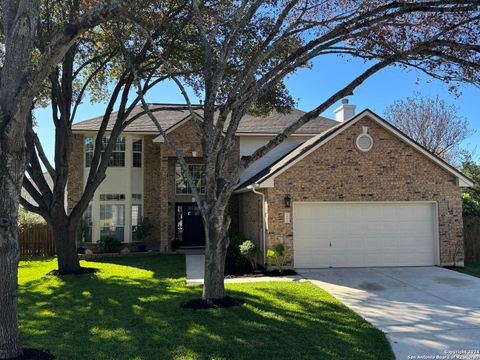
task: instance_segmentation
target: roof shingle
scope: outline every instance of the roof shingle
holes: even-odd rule
[[[237,133],[242,134],[264,134],[266,135],[277,134],[300,117],[304,112],[293,108],[289,113],[284,114],[273,111],[269,116],[257,117],[250,115],[245,115],[240,122]],[[166,104],[149,104],[150,110],[161,110],[154,112],[165,130],[173,126],[185,118],[189,116],[189,112],[184,105]],[[316,135],[338,124],[336,121],[323,117],[318,117],[310,121],[294,133],[297,134],[303,134]],[[146,113],[127,126],[124,132],[137,133],[150,133],[159,134],[158,129]],[[72,128],[74,132],[81,132],[98,131],[103,119],[101,116],[74,124]],[[116,112],[113,112],[107,127],[107,131],[111,130],[116,119]],[[132,112],[132,117],[144,111],[141,106],[137,106]],[[196,112],[201,116],[203,112],[201,106],[195,105]]]

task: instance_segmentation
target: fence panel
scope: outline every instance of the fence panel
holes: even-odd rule
[[[469,217],[464,219],[464,234],[465,256],[465,261],[480,261],[480,217]]]
[[[52,234],[47,224],[30,224],[19,229],[19,240],[21,257],[43,257],[55,255],[55,246]]]

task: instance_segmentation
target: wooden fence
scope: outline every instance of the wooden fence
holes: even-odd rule
[[[469,217],[464,219],[464,234],[465,256],[465,261],[480,261],[480,217]]]
[[[51,256],[55,254],[55,246],[52,234],[47,224],[31,224],[19,228],[19,238],[21,257],[40,257]]]

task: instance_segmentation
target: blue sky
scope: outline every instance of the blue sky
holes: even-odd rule
[[[464,146],[473,149],[479,148],[476,152],[476,158],[480,159],[480,89],[469,85],[462,85],[461,90],[463,96],[457,97],[449,93],[448,85],[436,80],[431,80],[426,76],[417,71],[407,71],[394,67],[390,67],[376,74],[359,87],[349,99],[351,104],[357,105],[357,113],[368,108],[381,115],[386,107],[394,101],[413,95],[417,92],[427,96],[439,96],[446,101],[459,107],[460,114],[468,119],[474,133],[465,141]],[[315,61],[312,69],[302,69],[287,79],[286,83],[291,93],[298,102],[298,108],[305,110],[310,110],[322,102],[335,91],[345,85],[361,72],[365,65],[361,61],[329,56]],[[54,147],[54,129],[51,117],[51,109],[36,109],[37,130],[48,157],[53,161]],[[173,83],[169,82],[160,85],[149,93],[146,98],[149,102],[166,103],[183,103],[183,98]],[[82,121],[102,114],[106,104],[91,104],[86,100],[79,109],[76,121]],[[337,103],[321,115],[334,118],[333,109],[339,105]],[[199,102],[192,93],[192,101]]]

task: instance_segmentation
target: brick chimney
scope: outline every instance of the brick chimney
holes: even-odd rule
[[[334,112],[336,116],[336,121],[340,122],[344,122],[346,121],[355,115],[355,113],[356,105],[352,105],[348,103],[350,102],[346,98],[341,100],[341,106],[334,110]]]

